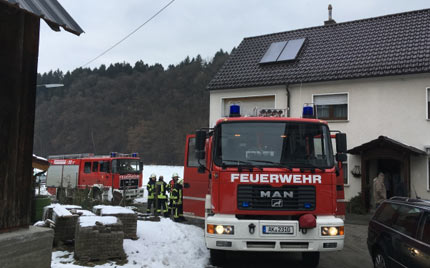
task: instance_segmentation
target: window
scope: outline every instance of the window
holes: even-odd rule
[[[376,213],[375,218],[375,219],[381,223],[391,227],[397,215],[397,213],[396,213],[399,206],[399,205],[387,203],[384,204],[383,203]]]
[[[93,161],[92,172],[98,172],[98,162],[94,162]]]
[[[187,166],[190,167],[199,167],[199,165],[198,161],[196,157],[195,150],[195,138],[190,138],[189,140],[188,147],[188,151]],[[206,161],[201,161],[202,163]]]
[[[228,122],[218,125],[215,130],[214,139],[215,147],[214,163],[219,166],[232,166],[251,165],[279,167],[294,168],[331,168],[334,164],[329,130],[326,125],[320,124],[313,124],[294,122],[267,122],[261,121],[257,122],[251,121],[246,122]]]
[[[314,95],[314,99],[313,101],[315,105],[316,109],[316,115],[318,119],[329,120],[348,120],[348,94],[330,94],[328,95]]]
[[[108,174],[109,170],[109,161],[101,161],[99,162],[100,164],[100,172],[107,172]]]
[[[421,210],[417,208],[413,207],[405,206],[401,206],[398,210],[398,216],[392,227],[402,233],[411,237],[415,237],[416,235],[417,229],[421,214]]]
[[[428,163],[427,170],[428,168],[427,175],[427,190],[430,190],[430,156],[428,159]]]
[[[429,119],[430,121],[430,88],[427,88],[427,119]]]
[[[230,110],[230,106],[235,103],[240,105],[240,114],[245,115],[251,116],[252,115],[256,115],[256,108],[262,109],[265,108],[271,109],[275,108],[275,95],[269,95],[267,96],[246,97],[242,98],[227,98],[223,99],[223,112],[222,116],[226,117],[229,116]]]
[[[421,238],[420,240],[430,245],[430,215],[428,212],[424,219],[423,224],[422,232],[421,234]]]
[[[85,162],[84,167],[84,173],[91,173],[91,162]]]

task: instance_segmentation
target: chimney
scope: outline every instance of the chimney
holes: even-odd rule
[[[329,25],[336,24],[336,21],[332,19],[332,6],[333,5],[329,4],[328,9],[328,20],[324,22],[324,25]]]

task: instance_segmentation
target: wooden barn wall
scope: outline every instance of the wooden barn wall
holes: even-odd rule
[[[36,84],[40,19],[2,3],[0,3],[0,133],[0,232],[20,227],[27,227],[30,223],[32,192],[32,161]]]

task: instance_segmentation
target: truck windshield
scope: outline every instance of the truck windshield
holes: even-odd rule
[[[227,122],[218,126],[215,131],[215,149],[214,161],[217,166],[238,166],[243,165],[250,166],[271,166],[293,168],[330,168],[334,166],[333,155],[331,144],[330,134],[327,126],[323,124],[295,122]]]
[[[113,161],[114,168],[114,172],[116,173],[123,174],[139,174],[140,172],[139,161],[135,159],[118,159]]]

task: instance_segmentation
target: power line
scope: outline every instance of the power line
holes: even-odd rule
[[[162,8],[147,20],[142,24],[139,26],[134,30],[119,41],[113,45],[97,56],[85,64],[81,66],[81,68],[86,66],[98,59],[114,48],[118,45],[124,41],[132,35],[149,22],[153,19],[163,11],[175,1],[176,0],[172,0]]]

